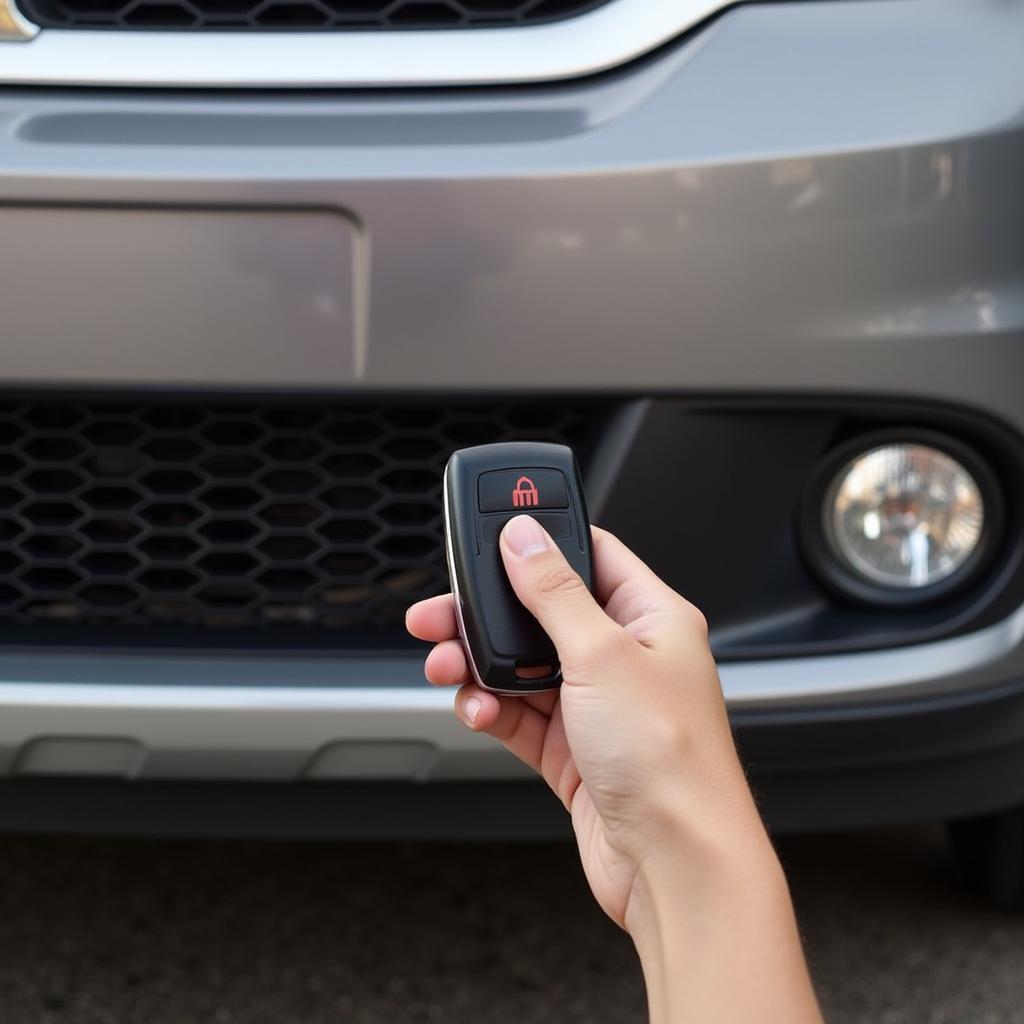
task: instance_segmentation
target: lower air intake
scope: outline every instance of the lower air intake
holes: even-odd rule
[[[347,402],[241,403],[163,402],[94,404],[49,400],[0,404],[0,642],[131,642],[178,641],[219,645],[233,630],[275,645],[291,633],[318,634],[328,646],[366,643],[399,626],[409,602],[446,590],[440,492],[443,467],[453,448],[482,443],[526,439],[572,444],[584,462],[605,407],[590,403],[369,406]]]

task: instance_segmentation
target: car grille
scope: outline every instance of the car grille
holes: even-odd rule
[[[606,407],[588,403],[369,406],[346,402],[242,403],[150,402],[142,404],[36,401],[0,404],[0,642],[189,642],[215,646],[234,634],[250,643],[256,634],[274,645],[317,634],[326,646],[363,645],[399,626],[408,602],[447,590],[440,494],[443,466],[453,448],[480,443],[531,438],[568,443],[585,459]]]
[[[29,20],[42,27],[85,29],[272,30],[437,29],[524,26],[565,19],[603,5],[609,0],[19,0],[19,6]]]

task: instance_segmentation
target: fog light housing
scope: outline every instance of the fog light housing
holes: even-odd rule
[[[871,444],[866,439],[829,462],[816,495],[819,565],[831,581],[848,595],[878,604],[916,604],[949,594],[975,578],[990,549],[999,504],[992,474],[968,449],[932,439],[891,438]]]

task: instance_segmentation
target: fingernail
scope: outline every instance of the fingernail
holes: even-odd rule
[[[510,520],[503,528],[502,535],[508,547],[513,553],[522,558],[527,558],[547,550],[549,546],[548,535],[534,519],[529,516],[521,515]]]
[[[477,697],[469,697],[463,702],[462,709],[462,716],[469,725],[473,725],[478,715],[482,705],[481,700]]]

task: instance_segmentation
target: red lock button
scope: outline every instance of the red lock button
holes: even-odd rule
[[[520,470],[495,471],[482,474],[479,479],[479,507],[481,512],[519,511],[528,512],[533,509],[566,509],[569,505],[567,484],[564,476],[559,470],[541,469],[524,469]]]
[[[518,479],[512,493],[512,502],[514,507],[539,507],[539,491],[532,479],[524,475]]]

